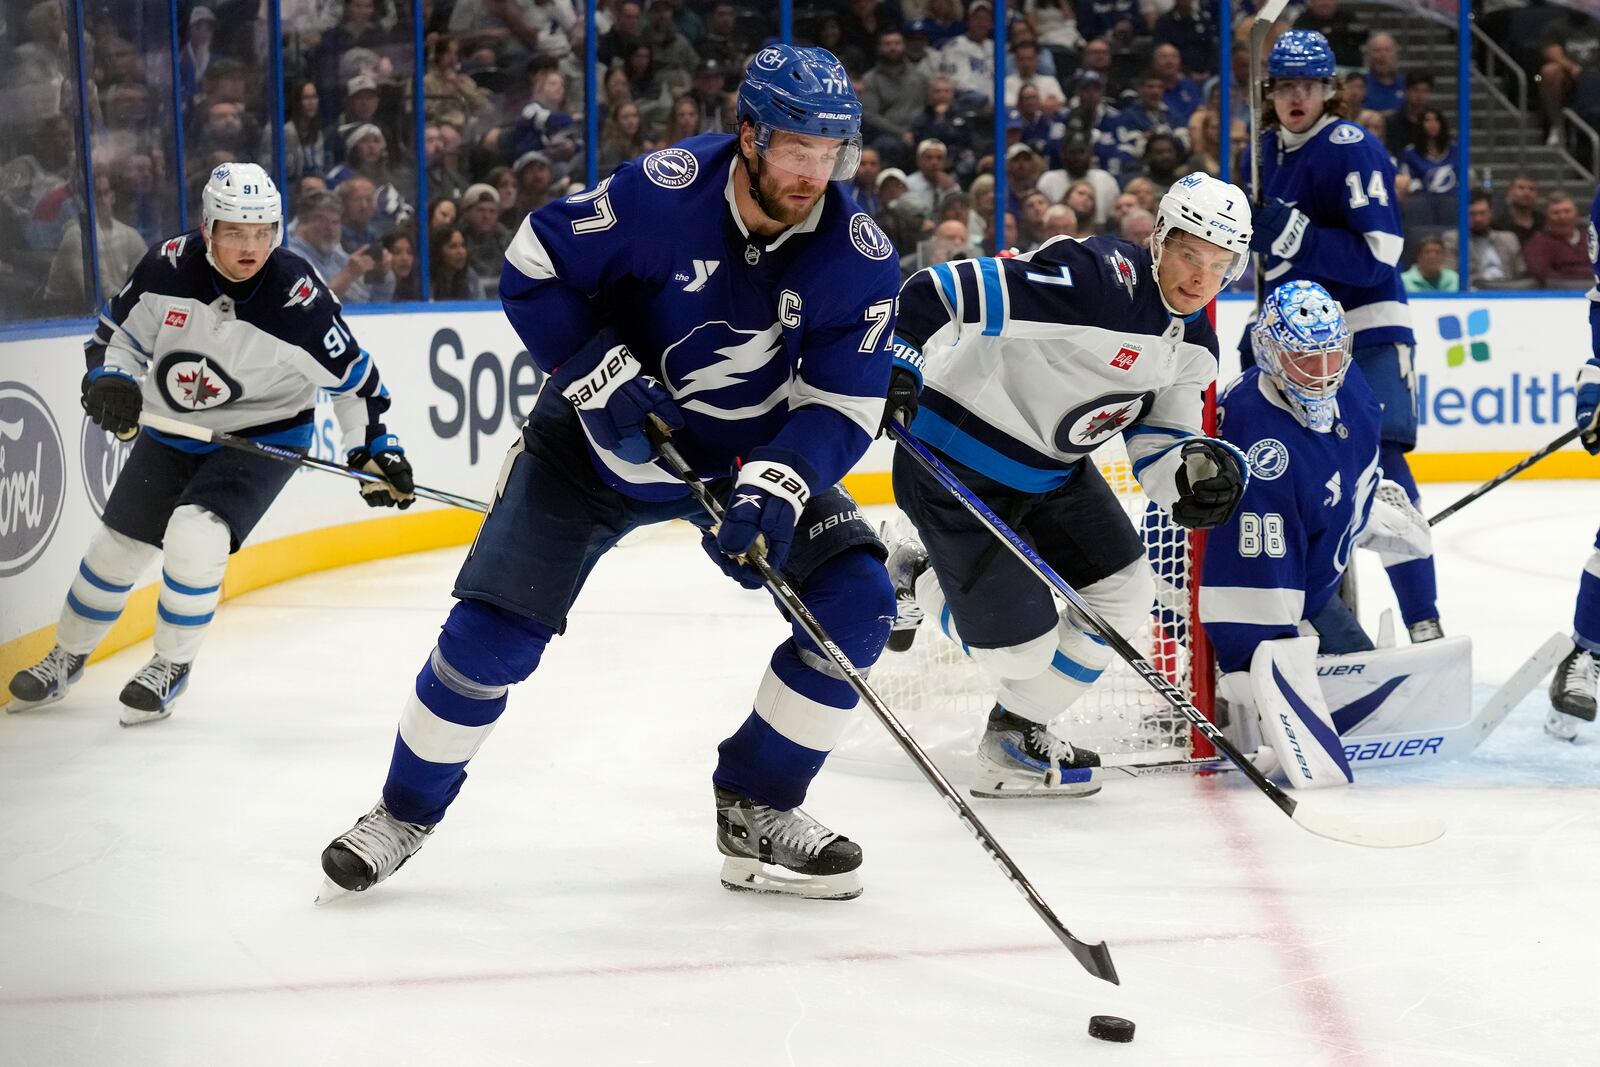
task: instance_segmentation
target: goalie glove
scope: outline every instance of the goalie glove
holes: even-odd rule
[[[1432,555],[1431,530],[1425,518],[1414,506],[1403,488],[1396,482],[1384,479],[1379,482],[1367,521],[1356,539],[1356,545],[1399,559],[1421,559]]]
[[[391,434],[384,434],[374,438],[365,445],[350,451],[347,457],[347,465],[350,469],[378,475],[384,480],[380,482],[360,482],[360,491],[369,507],[397,507],[402,510],[409,508],[415,499],[413,472],[397,437]]]
[[[1577,376],[1576,403],[1576,422],[1579,429],[1581,442],[1591,455],[1600,454],[1600,366],[1586,362],[1580,369]]]
[[[1221,440],[1197,436],[1181,446],[1182,463],[1176,475],[1178,498],[1171,508],[1172,519],[1178,524],[1191,529],[1207,529],[1226,522],[1239,502],[1247,482],[1243,463],[1236,449]]]

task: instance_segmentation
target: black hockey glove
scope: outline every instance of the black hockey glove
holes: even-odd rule
[[[1210,438],[1197,438],[1184,444],[1180,453],[1183,463],[1175,477],[1180,497],[1170,510],[1173,520],[1187,529],[1207,529],[1226,522],[1239,502],[1246,484],[1246,478],[1236,452],[1221,442]]]
[[[1294,259],[1299,252],[1310,222],[1309,217],[1278,198],[1272,197],[1256,209],[1250,243],[1251,250],[1264,255],[1271,254],[1283,259]]]
[[[89,418],[104,430],[126,439],[137,429],[142,405],[140,384],[127,374],[102,367],[86,373],[82,383],[82,405]]]
[[[921,383],[913,372],[898,364],[893,367],[883,416],[879,428],[878,437],[887,433],[891,419],[896,420],[905,428],[909,428],[917,413]]]
[[[347,466],[351,469],[378,475],[383,478],[383,482],[360,482],[360,491],[369,507],[397,507],[403,510],[411,506],[415,498],[413,472],[397,437],[390,433],[373,438],[364,446],[352,450],[347,457]]]

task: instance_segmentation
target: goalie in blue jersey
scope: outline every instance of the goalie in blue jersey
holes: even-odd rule
[[[421,846],[454,801],[469,762],[505,708],[508,688],[533,673],[598,559],[638,525],[685,518],[703,529],[705,549],[720,568],[750,589],[762,580],[743,560],[759,544],[854,665],[865,671],[882,651],[895,612],[883,547],[839,482],[866,450],[883,409],[898,285],[898,256],[884,232],[842,190],[860,158],[861,107],[843,66],[826,50],[774,45],[755,54],[737,97],[738,133],[700,135],[623,165],[597,186],[540,209],[524,220],[507,253],[499,290],[506,314],[550,380],[505,462],[491,511],[457,579],[455,605],[404,709],[381,802],[322,854],[323,869],[335,889],[363,890],[387,877]],[[721,746],[713,777],[717,839],[726,887],[843,900],[860,894],[861,847],[803,813],[799,803],[855,709],[857,694],[798,629],[773,654],[742,724]],[[715,531],[680,479],[656,459],[643,428],[652,417],[672,427],[677,448],[726,502],[726,518]],[[639,754],[624,751],[615,767],[620,782],[639,779]]]
[[[1393,165],[1385,148],[1354,122],[1346,121],[1333,80],[1336,60],[1325,38],[1315,31],[1291,30],[1277,40],[1267,59],[1269,101],[1264,113],[1260,168],[1264,195],[1256,215],[1252,249],[1263,256],[1263,277],[1268,287],[1301,278],[1321,284],[1343,307],[1352,341],[1352,352],[1380,406],[1382,467],[1416,503],[1420,498],[1405,455],[1415,447],[1418,418],[1413,360],[1415,339],[1399,264],[1403,241]],[[1386,558],[1384,562],[1413,642],[1441,637],[1432,554],[1419,559]],[[1248,334],[1242,352],[1246,366],[1250,362]]]
[[[1201,571],[1199,614],[1223,676],[1219,690],[1249,752],[1257,735],[1291,783],[1300,787],[1346,783],[1352,777],[1318,671],[1316,656],[1371,652],[1375,646],[1337,592],[1354,547],[1364,546],[1398,558],[1431,552],[1428,526],[1397,483],[1383,480],[1381,434],[1383,412],[1363,373],[1353,364],[1347,316],[1323,286],[1299,279],[1271,291],[1251,332],[1257,364],[1231,383],[1218,402],[1219,434],[1248,457],[1251,478],[1236,511],[1208,535]]]

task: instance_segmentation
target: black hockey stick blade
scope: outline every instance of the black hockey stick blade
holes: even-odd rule
[[[1531,454],[1430,518],[1428,522],[1430,528],[1535,464],[1541,461],[1579,437],[1582,432],[1581,428],[1573,427],[1542,448]]]

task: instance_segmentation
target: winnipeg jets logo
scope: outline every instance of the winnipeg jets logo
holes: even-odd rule
[[[692,153],[680,148],[665,148],[645,157],[642,165],[646,178],[659,187],[670,189],[681,189],[694,181],[698,172],[698,162]]]
[[[237,399],[242,393],[238,383],[206,357],[190,352],[172,352],[163,359],[156,373],[156,380],[163,397],[173,409],[181,411],[204,411],[220,407]]]
[[[299,277],[290,290],[288,299],[282,307],[287,308],[303,305],[309,307],[318,295],[318,290],[312,280],[310,275]]]
[[[1080,453],[1093,449],[1110,437],[1134,425],[1146,414],[1153,399],[1153,394],[1147,393],[1117,393],[1104,395],[1077,407],[1063,416],[1054,434],[1054,443],[1061,452]]]
[[[1329,494],[1324,501],[1324,506],[1329,507],[1337,506],[1342,497],[1342,481],[1340,472],[1336,470],[1325,486]]]
[[[187,240],[187,235],[167,239],[161,248],[160,255],[168,261],[170,266],[176,269],[178,262]]]
[[[682,407],[719,418],[750,419],[775,409],[787,399],[790,375],[785,364],[782,325],[775,322],[763,331],[736,329],[724,320],[702,324],[662,351],[660,375]]]
[[[702,291],[710,278],[716,271],[720,265],[720,261],[696,259],[693,262],[694,276],[692,280],[683,278],[689,282],[684,287],[683,291],[687,293],[693,293]],[[680,271],[679,278],[684,277]]]
[[[1130,301],[1134,300],[1135,291],[1138,281],[1136,270],[1131,262],[1119,250],[1105,257],[1110,266],[1115,284],[1127,291]]]
[[[1285,446],[1278,439],[1266,438],[1255,443],[1248,451],[1247,459],[1254,476],[1267,481],[1275,480],[1284,474],[1289,464],[1289,453]]]

